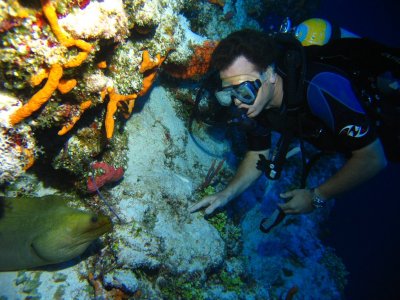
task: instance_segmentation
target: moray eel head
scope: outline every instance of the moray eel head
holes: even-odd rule
[[[61,212],[58,218],[51,225],[52,230],[49,230],[35,238],[32,242],[31,248],[37,256],[50,263],[55,263],[68,260],[80,255],[86,250],[90,243],[103,234],[110,231],[112,228],[112,224],[110,219],[103,215],[94,215],[96,214],[80,211],[74,211],[72,214],[69,210],[65,215]]]

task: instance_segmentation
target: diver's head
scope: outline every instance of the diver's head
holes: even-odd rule
[[[259,71],[257,67],[244,56],[239,56],[232,64],[225,69],[219,72],[222,83],[222,87],[214,94],[221,105],[228,106],[233,103],[239,108],[246,109],[248,117],[255,117],[265,108],[270,108],[275,106],[279,107],[282,91],[280,91],[281,85],[273,66],[268,66],[265,70]]]
[[[257,71],[261,72],[276,61],[278,54],[278,47],[273,37],[260,31],[249,29],[246,29],[237,31],[230,34],[219,42],[212,55],[211,59],[210,68],[214,69],[218,71],[224,70],[234,63],[235,60],[241,56],[244,56],[247,60],[253,64]]]
[[[278,78],[274,68],[274,63],[277,57],[278,52],[273,38],[264,33],[255,30],[245,29],[231,34],[221,41],[213,52],[210,68],[216,69],[219,73],[222,83],[221,89],[216,92],[216,97],[221,105],[228,106],[233,103],[240,108],[246,109],[248,117],[255,117],[266,107],[275,106],[275,95],[277,91],[275,88]]]

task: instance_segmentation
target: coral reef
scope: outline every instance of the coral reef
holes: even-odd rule
[[[259,185],[250,190],[244,203],[251,206],[246,217],[230,210],[212,220],[205,220],[201,214],[188,214],[188,207],[203,196],[202,192],[218,191],[235,166],[230,145],[228,141],[211,135],[206,127],[199,123],[196,131],[212,153],[222,153],[223,158],[214,161],[191,140],[186,127],[200,77],[206,73],[211,53],[218,40],[235,30],[245,27],[261,28],[256,19],[270,1],[227,0],[223,1],[191,0],[45,0],[32,2],[7,0],[0,2],[0,90],[0,184],[8,193],[40,195],[44,193],[79,193],[83,198],[73,204],[78,207],[110,215],[106,202],[113,208],[113,231],[90,248],[86,256],[52,270],[0,273],[0,298],[47,298],[90,299],[105,297],[146,299],[277,299],[296,285],[300,288],[294,297],[302,297],[312,290],[314,298],[335,299],[345,283],[345,270],[331,250],[327,252],[317,237],[317,217],[288,218],[283,228],[267,237],[259,235],[256,223],[268,209],[264,203],[275,203]],[[102,187],[102,196],[87,192],[96,190],[93,180],[98,188]],[[281,186],[267,190],[275,196]],[[317,180],[322,170],[318,170],[313,180]],[[116,184],[105,184],[120,179]]]
[[[82,127],[88,126],[83,120],[87,119],[88,111],[94,113],[100,136],[104,126],[107,139],[113,139],[114,129],[125,122],[120,116],[127,118],[133,113],[135,103],[149,91],[157,78],[158,70],[163,67],[164,59],[169,63],[164,67],[171,75],[182,79],[198,78],[207,71],[210,55],[215,45],[208,36],[212,35],[215,40],[237,28],[237,20],[232,20],[233,26],[220,26],[225,30],[216,35],[214,30],[204,31],[204,37],[194,32],[188,19],[179,12],[191,10],[213,12],[214,22],[219,23],[218,16],[227,12],[217,10],[214,4],[206,2],[200,4],[196,1],[110,1],[57,1],[43,0],[40,7],[36,4],[26,8],[17,1],[6,2],[7,10],[3,14],[3,28],[0,67],[5,71],[0,75],[5,89],[13,90],[21,100],[23,105],[10,116],[11,125],[30,124],[32,130],[59,127],[58,134],[72,140]],[[70,171],[79,178],[88,168],[90,162],[86,162],[80,169],[65,167],[54,156],[52,164],[58,168]],[[255,24],[242,10],[239,3],[235,4],[227,1],[223,8],[237,5],[237,17]],[[107,150],[104,143],[92,143],[97,149],[91,153],[101,153]]]

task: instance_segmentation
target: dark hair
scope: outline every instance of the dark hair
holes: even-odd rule
[[[234,61],[238,57],[242,55],[259,68],[260,71],[265,69],[269,65],[275,62],[278,54],[278,48],[272,37],[260,31],[249,29],[242,29],[244,30],[237,31],[230,34],[219,42],[212,55],[210,66],[211,70],[221,71],[229,67]]]

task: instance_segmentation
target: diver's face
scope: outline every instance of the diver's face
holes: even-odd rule
[[[243,56],[239,56],[229,67],[224,70],[220,71],[220,77],[222,81],[222,86],[225,87],[239,84],[246,81],[253,81],[260,78],[261,75],[256,66]],[[271,76],[270,72],[268,72],[266,79],[262,80],[262,84],[258,91],[255,101],[251,104],[246,104],[234,98],[234,102],[237,107],[246,109],[248,117],[255,117],[265,108],[270,107],[274,94],[274,85],[276,76]]]

